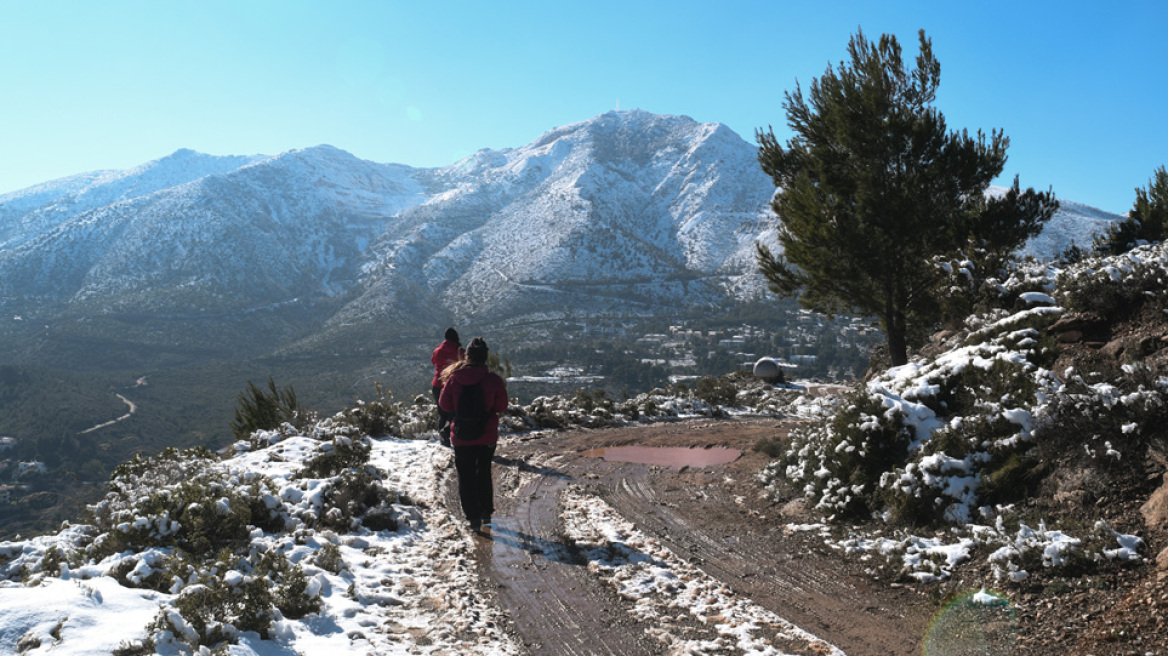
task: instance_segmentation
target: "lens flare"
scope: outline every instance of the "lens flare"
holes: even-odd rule
[[[966,593],[946,603],[934,616],[922,644],[922,656],[992,656],[1012,654],[1017,650],[1017,620],[1015,607],[1004,594],[983,589],[978,591]]]

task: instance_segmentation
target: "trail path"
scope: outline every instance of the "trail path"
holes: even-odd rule
[[[478,567],[501,607],[509,613],[519,639],[532,654],[656,654],[669,652],[663,632],[699,645],[717,639],[716,627],[691,617],[670,617],[668,630],[637,618],[632,602],[604,583],[565,536],[560,499],[569,486],[603,500],[626,520],[686,562],[730,588],[735,595],[781,617],[852,656],[918,654],[931,608],[913,593],[873,583],[859,568],[852,572],[813,535],[783,528],[792,521],[762,496],[754,477],[768,459],[750,450],[759,438],[787,430],[788,424],[777,420],[701,420],[614,429],[557,433],[500,446],[495,467],[497,511],[493,528],[478,540]],[[612,462],[584,454],[591,449],[626,445],[682,447],[728,447],[743,450],[743,456],[730,464],[681,469],[652,465]],[[460,516],[452,475],[446,502]],[[798,653],[820,653],[811,647]]]
[[[131,401],[121,394],[115,394],[121,401],[127,405],[128,409],[127,413],[112,420],[91,427],[80,432],[80,434],[86,434],[115,424],[130,418],[137,410],[137,406]]]

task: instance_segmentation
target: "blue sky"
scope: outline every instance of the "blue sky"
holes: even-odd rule
[[[580,121],[617,107],[691,116],[700,121],[725,123],[752,144],[755,129],[772,125],[780,137],[788,136],[781,96],[798,81],[805,86],[846,55],[846,42],[859,27],[870,37],[892,32],[915,57],[917,29],[925,28],[943,68],[937,105],[953,129],[1003,128],[1012,141],[1003,182],[1018,174],[1024,186],[1053,187],[1056,196],[1123,213],[1158,166],[1168,163],[1168,3],[1157,0],[1101,2],[823,2],[589,0],[584,2],[304,1],[124,1],[0,0],[0,193],[92,169],[126,169],[186,147],[214,155],[273,153],[328,143],[368,160],[424,166],[444,166],[481,148],[521,147],[552,127]]]

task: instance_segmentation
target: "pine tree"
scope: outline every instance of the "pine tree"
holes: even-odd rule
[[[915,70],[906,71],[897,38],[885,34],[874,44],[859,31],[848,43],[849,60],[812,81],[807,97],[799,86],[784,95],[787,124],[795,134],[783,147],[770,129],[757,131],[760,163],[779,189],[771,205],[779,218],[780,257],[760,243],[757,260],[774,293],[798,296],[802,306],[831,315],[846,312],[880,319],[893,365],[905,364],[910,339],[923,335],[940,317],[935,256],[953,254],[972,244],[990,250],[1012,250],[1038,232],[1058,207],[1052,192],[1021,191],[1017,178],[1005,195],[989,198],[984,192],[1004,167],[1009,140],[999,129],[987,135],[948,131],[943,115],[933,106],[941,68],[922,29]]]
[[[1168,171],[1162,165],[1155,172],[1146,189],[1136,188],[1136,199],[1127,217],[1122,221],[1112,225],[1106,233],[1096,239],[1095,246],[1097,250],[1113,253],[1121,253],[1131,249],[1141,241],[1150,242],[1163,241],[1168,230]]]

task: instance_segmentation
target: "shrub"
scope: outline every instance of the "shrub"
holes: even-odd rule
[[[738,387],[730,376],[717,377],[713,376],[704,376],[697,381],[694,392],[696,397],[715,407],[721,406],[734,407],[738,406],[737,398],[738,394]]]
[[[1163,451],[1168,445],[1168,379],[1152,368],[1138,364],[1129,364],[1121,366],[1118,376],[1092,384],[1076,373],[1070,371],[1064,392],[1052,399],[1049,411],[1050,418],[1037,433],[1036,456],[1045,461],[1068,461],[1084,468],[1104,472],[1125,467],[1127,463],[1140,462],[1150,446]]]
[[[93,546],[100,553],[115,553],[128,548],[140,551],[151,547],[176,546],[196,556],[203,556],[224,547],[236,546],[248,542],[251,526],[283,525],[278,512],[264,501],[265,497],[272,498],[276,491],[273,484],[266,478],[254,475],[242,480],[221,468],[215,456],[205,449],[199,448],[183,451],[170,447],[154,458],[144,458],[140,453],[132,460],[117,467],[112,474],[107,495],[89,509],[94,524],[105,533]]]
[[[359,400],[354,405],[338,414],[336,418],[339,423],[354,427],[360,434],[374,437],[393,436],[400,428],[402,411],[401,406],[393,401],[392,391],[382,386],[380,382],[374,382],[375,396],[373,401],[367,402]],[[435,410],[434,415],[434,426],[437,425],[437,414]]]
[[[237,439],[247,439],[256,430],[273,430],[285,423],[296,423],[298,418],[302,418],[294,389],[290,386],[279,391],[273,379],[269,377],[267,393],[249,380],[247,389],[239,394],[231,428]]]
[[[318,453],[310,459],[305,462],[302,468],[294,477],[299,478],[324,478],[335,476],[343,471],[353,468],[360,467],[367,464],[372,450],[372,445],[367,437],[355,438],[343,435],[336,435],[328,442],[322,444]]]
[[[345,564],[342,555],[338,546],[330,542],[324,544],[322,548],[318,550],[313,560],[313,564],[321,568],[334,574],[338,574],[345,569]]]
[[[172,644],[194,650],[200,647],[216,647],[237,642],[239,631],[253,631],[268,640],[274,620],[282,616],[295,619],[320,610],[319,585],[313,584],[300,567],[292,563],[280,552],[270,551],[259,556],[256,563],[225,550],[212,565],[198,572],[169,605],[164,605],[149,628],[156,644]]]
[[[912,436],[895,412],[890,412],[877,397],[862,393],[849,397],[846,407],[829,425],[796,429],[791,432],[791,442],[785,454],[786,477],[793,483],[801,485],[804,494],[817,500],[816,507],[833,514],[858,515],[875,510],[879,483],[883,474],[905,463]]]
[[[1168,254],[1161,248],[1142,246],[1118,256],[1088,259],[1067,268],[1058,275],[1059,297],[1063,305],[1073,311],[1094,312],[1115,318],[1130,316],[1150,300],[1163,308],[1164,300],[1163,291],[1168,284]]]
[[[1104,253],[1122,253],[1142,242],[1158,242],[1164,240],[1168,227],[1168,170],[1162,165],[1155,172],[1147,187],[1136,189],[1137,198],[1125,219],[1112,225],[1105,234],[1096,238],[1094,247]]]

